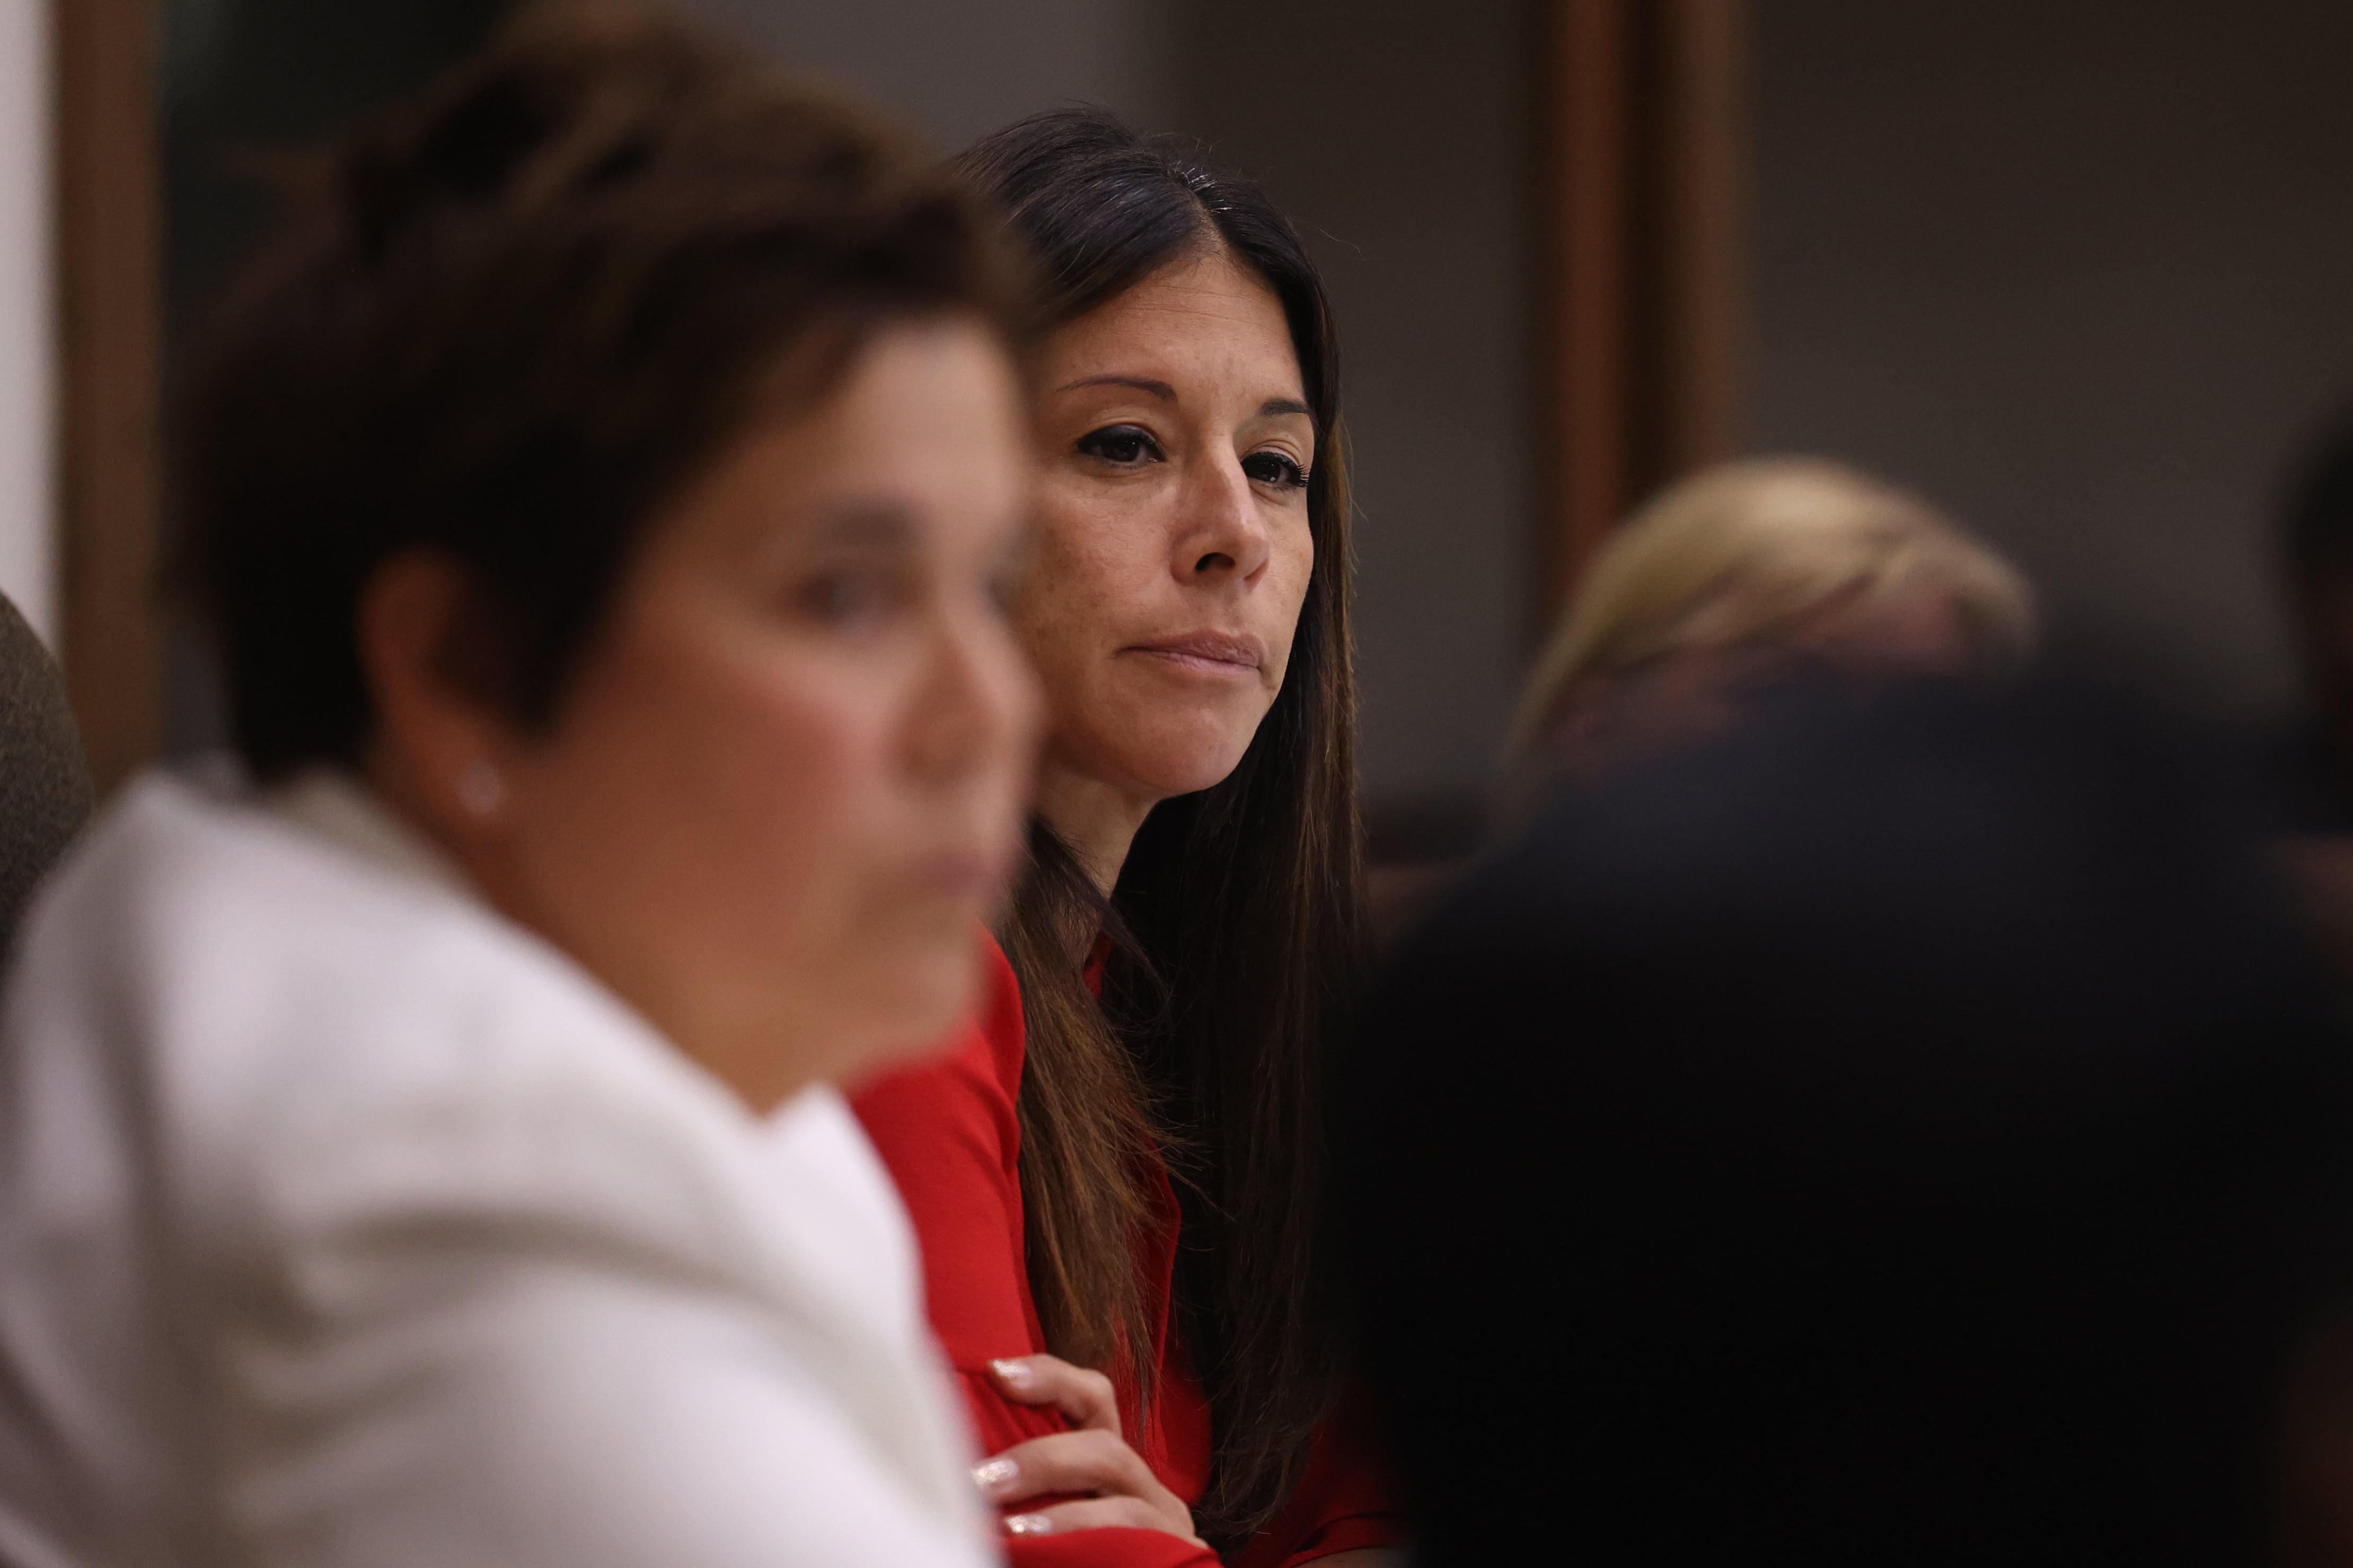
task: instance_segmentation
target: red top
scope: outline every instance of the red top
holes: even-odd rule
[[[1018,983],[1002,950],[990,942],[984,1003],[948,1056],[881,1080],[852,1098],[852,1105],[900,1187],[922,1246],[931,1321],[962,1386],[982,1454],[991,1454],[1071,1426],[1054,1408],[1018,1405],[1004,1396],[987,1368],[991,1360],[1046,1352],[1028,1280],[1016,1104],[1024,1063],[1025,1036]],[[1377,1457],[1364,1444],[1361,1421],[1328,1423],[1319,1433],[1303,1484],[1264,1532],[1228,1561],[1230,1568],[1290,1568],[1344,1550],[1395,1544],[1405,1533],[1389,1503]],[[1147,1302],[1157,1362],[1157,1393],[1144,1427],[1128,1439],[1166,1486],[1194,1508],[1205,1493],[1213,1445],[1208,1401],[1168,1321],[1178,1206],[1164,1168],[1153,1163],[1151,1199],[1161,1219],[1137,1264],[1155,1289]],[[1014,1568],[1217,1568],[1214,1555],[1162,1531],[1119,1528],[1006,1540]],[[1033,1499],[1008,1511],[1035,1510]]]

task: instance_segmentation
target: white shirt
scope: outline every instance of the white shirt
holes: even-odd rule
[[[19,1568],[159,1568],[164,1564],[483,1568],[973,1568],[990,1560],[962,1427],[926,1329],[911,1229],[885,1173],[837,1094],[820,1088],[759,1120],[565,957],[492,911],[355,785],[319,777],[265,802],[152,774],[125,792],[35,906],[0,1026],[0,1560]]]

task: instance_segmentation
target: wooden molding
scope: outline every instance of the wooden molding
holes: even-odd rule
[[[163,689],[155,558],[161,501],[162,261],[153,19],[150,0],[53,0],[59,362],[60,654],[65,678],[98,785],[108,789],[158,753]]]
[[[1628,510],[1663,482],[1737,451],[1746,327],[1746,0],[1551,0],[1543,94],[1547,114],[1545,242],[1550,307],[1546,344],[1551,500],[1541,542],[1540,625],[1559,610],[1589,555]]]
[[[1555,0],[1552,75],[1547,89],[1554,138],[1549,209],[1555,329],[1549,344],[1555,466],[1539,625],[1565,602],[1576,574],[1622,509],[1629,485],[1631,314],[1634,121],[1629,65],[1633,0]]]
[[[1740,0],[1673,0],[1661,8],[1667,21],[1659,153],[1654,173],[1663,197],[1657,258],[1666,272],[1659,331],[1668,395],[1662,405],[1662,479],[1734,455],[1741,447],[1740,416],[1746,342],[1747,118],[1746,6]]]

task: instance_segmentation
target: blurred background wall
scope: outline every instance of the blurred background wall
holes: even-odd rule
[[[2071,618],[2092,618],[2172,651],[2178,675],[2224,710],[2258,715],[2289,700],[2293,686],[2271,571],[2269,540],[2284,471],[2320,421],[2353,412],[2353,6],[2337,0],[1754,0],[1751,444],[1833,452],[1924,489],[2011,552]]]
[[[1600,17],[1736,16],[1745,108],[1729,129],[1740,177],[1722,189],[1739,308],[1722,310],[1723,363],[1742,367],[1729,446],[1842,456],[1925,490],[2018,555],[2067,619],[2119,626],[2173,649],[2183,680],[2231,713],[2274,716],[2293,691],[2269,583],[2267,529],[2283,466],[2316,423],[2353,395],[2353,8],[2337,0],[681,0],[783,60],[865,93],[916,122],[944,152],[1023,111],[1083,100],[1207,141],[1215,155],[1264,179],[1328,271],[1343,318],[1358,498],[1366,772],[1377,819],[1409,853],[1415,822],[1467,822],[1498,740],[1562,529],[1559,385],[1582,348],[1560,331],[1562,27]],[[175,343],[268,218],[268,194],[239,169],[248,150],[331,132],[467,50],[497,22],[501,0],[156,0],[169,324]],[[184,643],[168,654],[165,737],[182,750],[218,735],[199,663]],[[1641,206],[1657,162],[1629,165]],[[0,0],[0,26],[16,26],[28,0]]]
[[[238,265],[267,235],[278,207],[269,159],[326,138],[418,85],[483,43],[508,7],[508,0],[161,0],[156,64],[162,96],[166,375]],[[185,626],[164,626],[162,750],[179,754],[219,746],[227,731],[216,686],[197,641]]]

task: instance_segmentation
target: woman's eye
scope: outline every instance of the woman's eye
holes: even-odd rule
[[[1254,481],[1285,489],[1303,489],[1308,482],[1308,471],[1293,458],[1279,451],[1261,451],[1250,455],[1243,462],[1244,472]]]
[[[1115,466],[1136,467],[1159,458],[1161,451],[1150,433],[1137,426],[1120,424],[1089,433],[1079,440],[1078,448],[1082,453]]]
[[[891,610],[897,595],[894,586],[884,574],[867,570],[847,569],[819,573],[805,581],[794,595],[797,607],[822,623],[845,626],[871,620]]]

